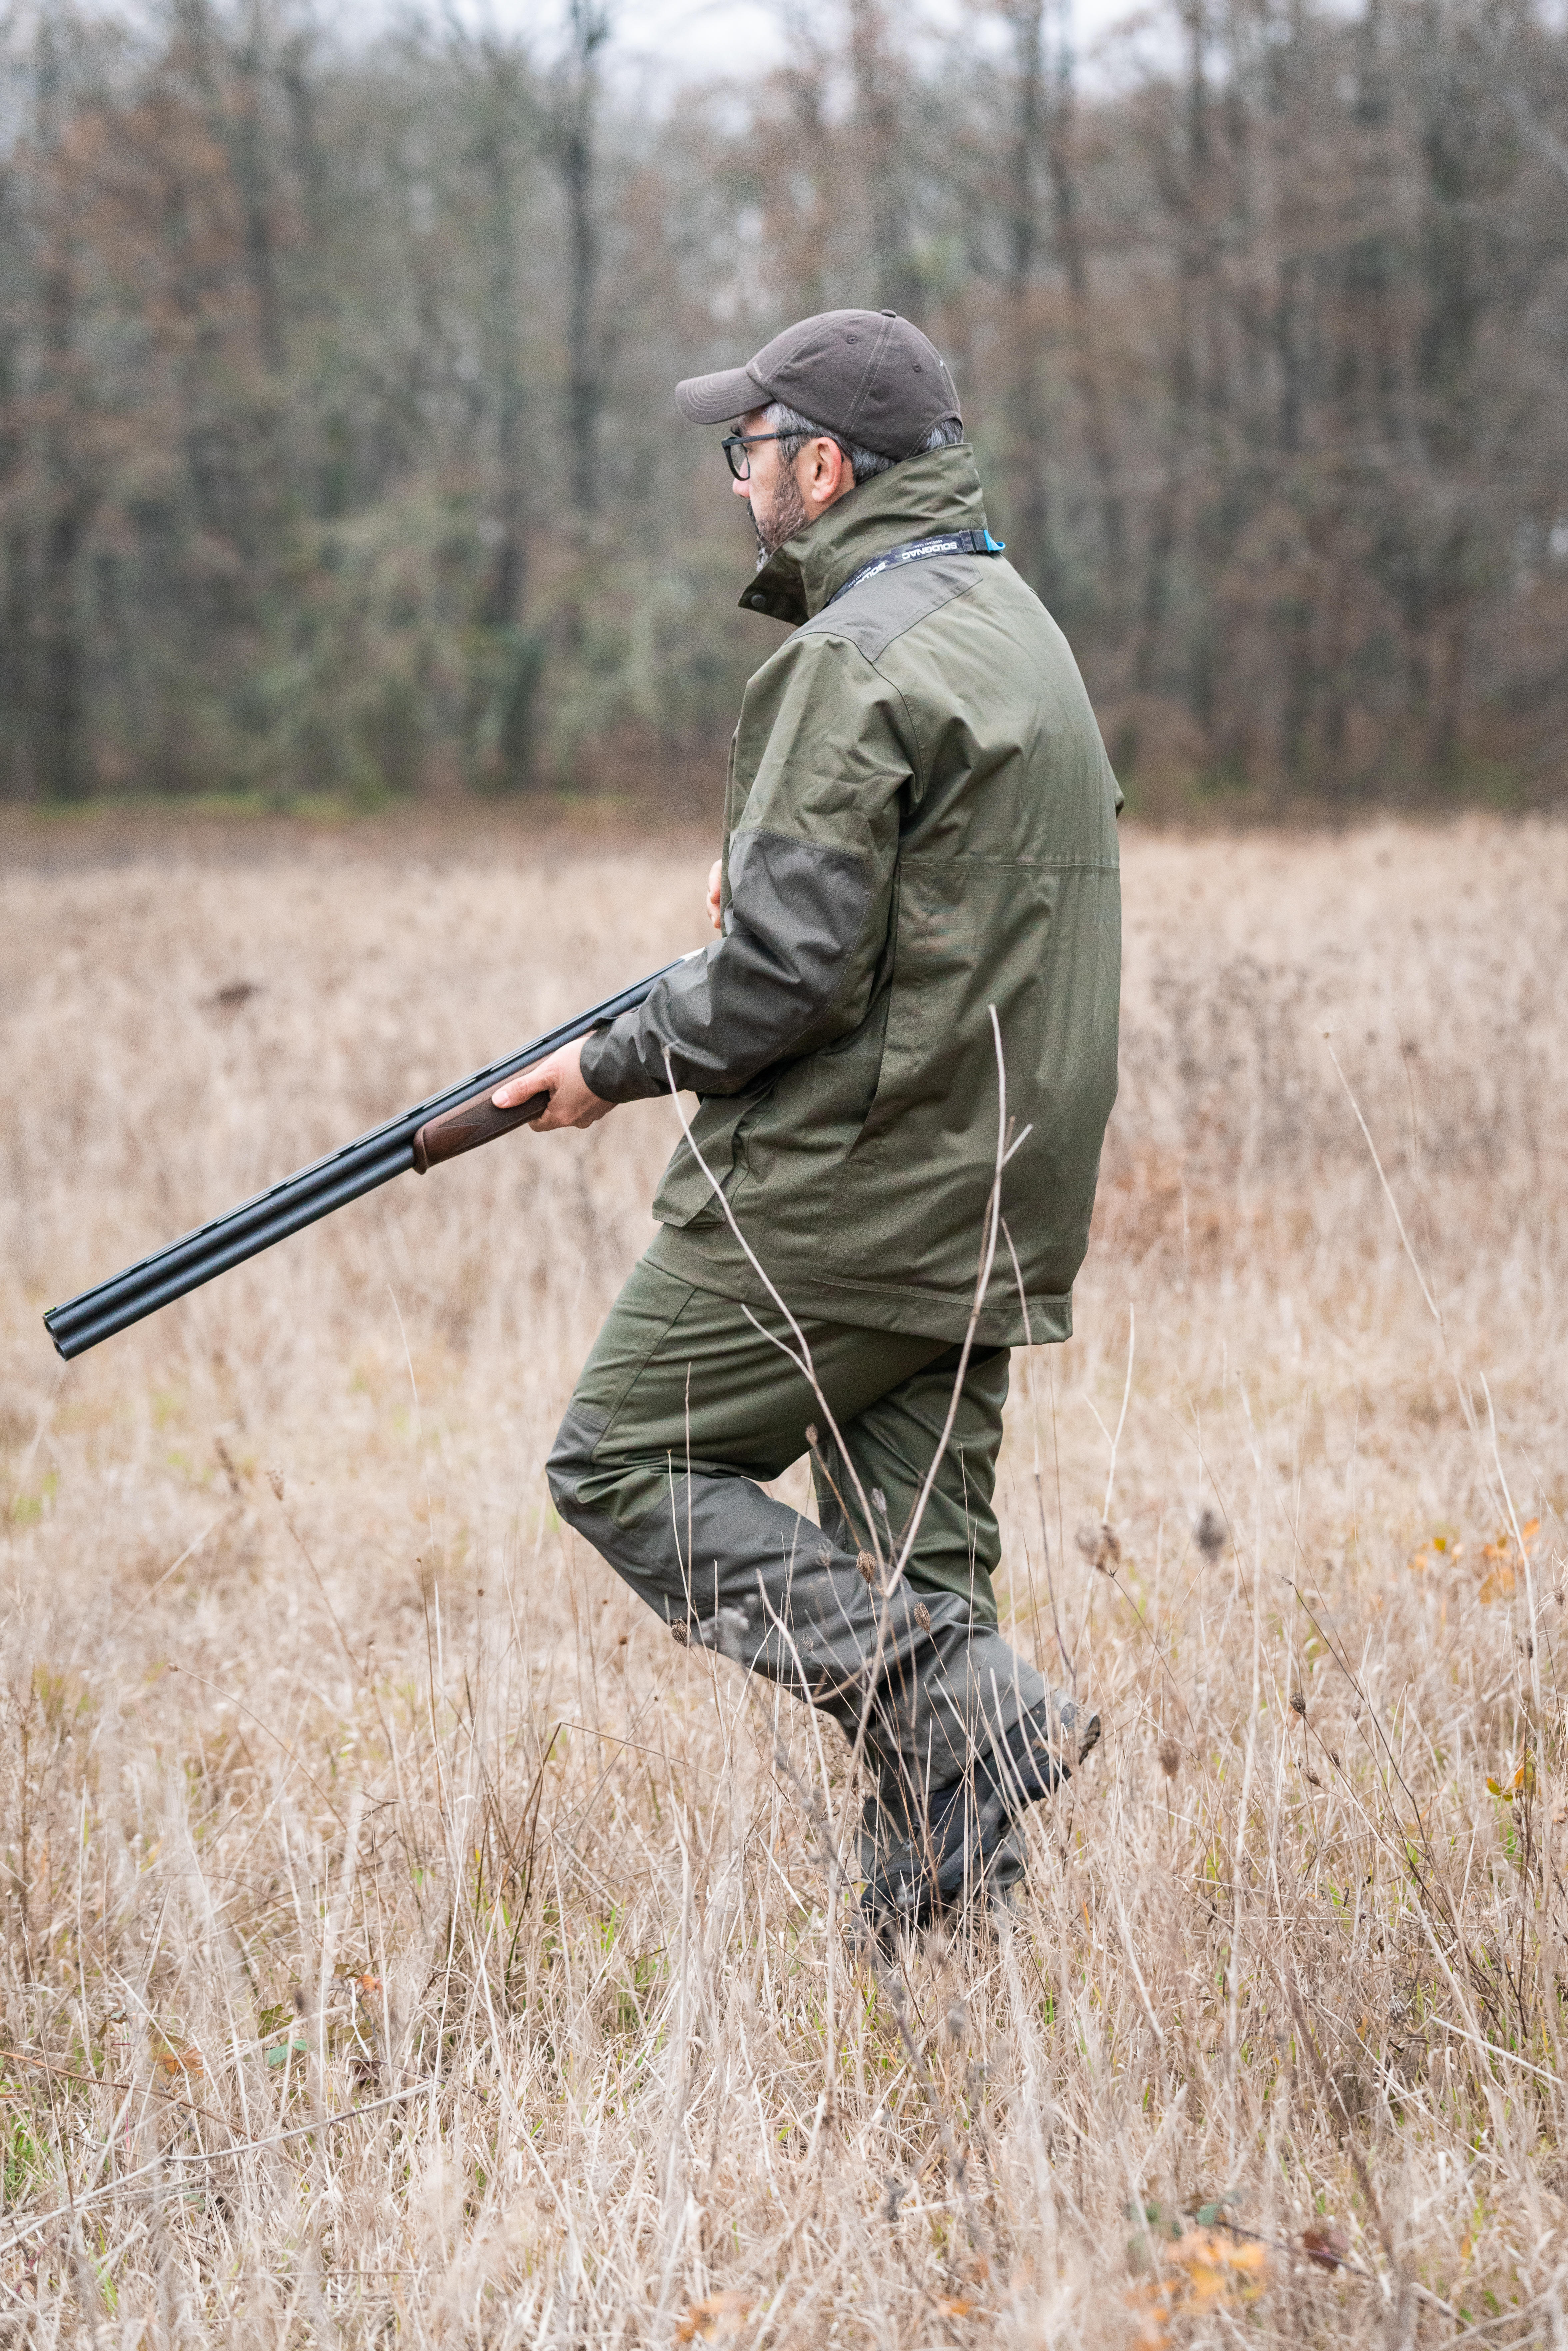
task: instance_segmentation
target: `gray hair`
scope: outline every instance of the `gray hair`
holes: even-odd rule
[[[782,402],[775,401],[766,408],[765,418],[768,427],[779,434],[779,456],[787,465],[791,464],[808,441],[818,436],[833,440],[850,464],[855,486],[889,469],[899,461],[848,441]],[[919,455],[958,444],[963,439],[963,422],[956,415],[938,420],[914,454]]]

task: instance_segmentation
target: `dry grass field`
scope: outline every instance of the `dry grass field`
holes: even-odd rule
[[[1226,841],[1127,836],[1124,1079],[1071,1345],[1018,1358],[1003,1482],[1011,1635],[1102,1707],[1106,1736],[1070,1792],[1032,1815],[1030,1878],[1008,1928],[927,1938],[894,1976],[856,1956],[852,1887],[823,1864],[852,1813],[842,1762],[793,1703],[672,1642],[549,1510],[540,1465],[581,1354],[637,1249],[673,1110],[626,1109],[588,1136],[519,1138],[380,1193],[68,1368],[54,1361],[40,1311],[697,939],[708,843],[386,830],[179,839],[16,832],[0,842],[0,2340],[26,2345],[788,2345],[1568,2344],[1564,1653],[1568,1493],[1568,832],[1473,819],[1449,829]]]

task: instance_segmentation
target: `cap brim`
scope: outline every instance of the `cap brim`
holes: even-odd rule
[[[765,389],[745,367],[685,380],[677,384],[674,396],[677,407],[686,421],[706,425],[727,422],[766,403],[768,396]]]

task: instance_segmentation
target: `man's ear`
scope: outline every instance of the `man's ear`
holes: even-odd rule
[[[849,464],[838,444],[824,435],[813,444],[812,488],[824,506],[833,503],[852,486],[852,473]]]

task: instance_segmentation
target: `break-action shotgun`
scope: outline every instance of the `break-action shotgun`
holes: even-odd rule
[[[659,980],[693,957],[682,957],[499,1061],[302,1169],[263,1193],[46,1313],[44,1322],[60,1356],[68,1360],[349,1202],[410,1170],[420,1173],[512,1131],[539,1114],[549,1096],[542,1092],[503,1112],[489,1098],[498,1087],[601,1024],[641,1005]]]

